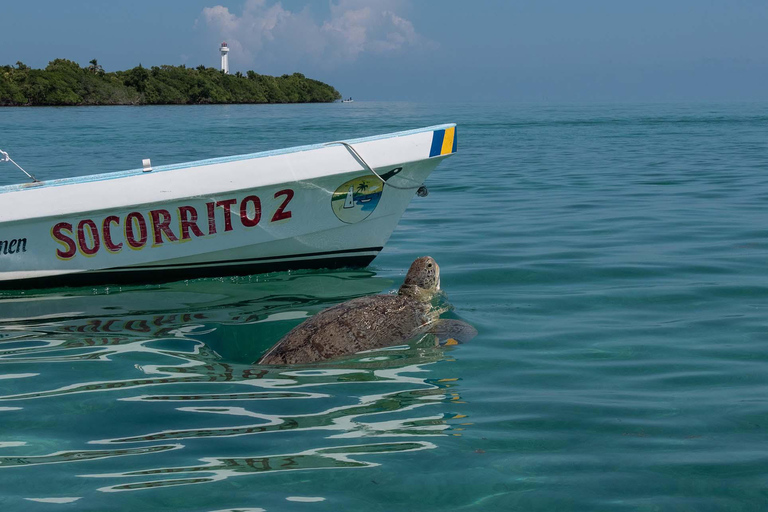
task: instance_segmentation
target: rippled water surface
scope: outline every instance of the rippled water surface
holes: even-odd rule
[[[0,147],[41,179],[136,168],[145,157],[157,165],[375,134],[448,122],[459,123],[459,153],[442,164],[428,181],[429,197],[415,198],[383,253],[366,269],[281,273],[144,286],[0,292],[0,506],[2,510],[157,510],[212,511],[345,510],[559,510],[765,510],[768,501],[768,105],[468,105],[357,103],[325,105],[0,109]],[[395,289],[415,256],[433,255],[442,267],[442,284],[457,314],[480,331],[470,343],[443,350],[419,343],[309,367],[266,368],[251,364],[291,327],[326,307],[351,298]],[[15,183],[20,173],[4,163],[0,184]]]

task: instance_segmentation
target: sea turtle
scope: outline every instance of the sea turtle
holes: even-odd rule
[[[414,260],[397,294],[368,296],[354,299],[323,310],[290,331],[256,363],[267,365],[306,364],[369,350],[402,344],[422,334],[431,333],[435,335],[438,343],[449,345],[467,341],[476,335],[477,331],[467,323],[457,320],[442,320],[438,317],[449,308],[433,306],[433,299],[440,289],[440,268],[432,257],[426,256]]]

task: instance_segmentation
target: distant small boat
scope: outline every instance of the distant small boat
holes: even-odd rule
[[[346,99],[342,99],[341,102],[342,103],[350,103],[355,101],[350,97],[351,98]]]
[[[416,191],[438,164],[457,149],[456,126],[449,124],[366,138],[156,167],[147,160],[143,169],[6,186],[0,188],[0,289],[46,288],[56,286],[156,282],[211,276],[238,275],[295,269],[366,267],[383,248]]]

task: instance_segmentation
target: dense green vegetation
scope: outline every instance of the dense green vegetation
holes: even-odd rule
[[[341,98],[339,92],[330,85],[310,79],[299,73],[277,77],[256,74],[252,71],[228,75],[214,68],[177,66],[165,66],[145,68],[140,65],[130,70],[106,73],[94,58],[87,68],[65,59],[55,59],[44,69],[33,69],[19,62],[14,66],[0,66],[0,106],[125,105],[172,104],[271,103],[330,102]]]

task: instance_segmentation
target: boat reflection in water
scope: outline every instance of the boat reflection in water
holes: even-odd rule
[[[455,377],[438,373],[448,368],[434,363],[451,360],[449,351],[435,347],[430,334],[408,344],[305,367],[261,367],[251,364],[281,336],[308,316],[338,302],[388,289],[393,283],[366,271],[304,272],[222,280],[207,280],[150,287],[53,292],[29,295],[0,294],[0,418],[7,419],[0,432],[0,476],[23,479],[35,465],[37,478],[51,477],[45,493],[66,493],[67,486],[93,482],[93,491],[114,492],[214,482],[255,473],[372,467],[384,463],[365,460],[367,455],[421,451],[437,447],[435,436],[456,435],[456,424],[462,421],[453,404],[460,403]],[[93,462],[111,458],[96,467]]]

